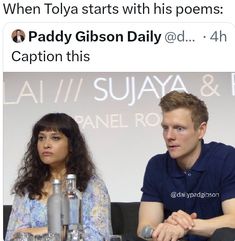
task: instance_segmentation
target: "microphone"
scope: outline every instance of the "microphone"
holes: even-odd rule
[[[146,239],[151,239],[152,237],[153,231],[154,233],[154,228],[152,228],[152,227],[148,225],[149,226],[145,226],[142,230],[140,234],[141,238]],[[187,241],[184,239],[178,239],[178,241]]]
[[[149,226],[145,226],[142,230],[140,234],[141,237],[145,239],[151,239],[152,238],[152,234],[154,230],[151,226],[147,225]]]

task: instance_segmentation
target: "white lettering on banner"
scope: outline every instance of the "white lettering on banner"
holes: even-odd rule
[[[158,99],[160,98],[151,80],[149,76],[147,76],[141,88],[137,98],[139,100],[145,91],[146,92],[153,92]],[[149,83],[150,87],[151,88],[146,88],[146,84],[147,86]],[[135,103],[133,102],[129,105],[133,105]]]
[[[39,81],[39,100],[37,100],[36,96],[28,81],[25,81],[22,87],[16,100],[14,101],[7,101],[6,98],[5,94],[6,92],[6,86],[5,82],[3,83],[4,93],[3,103],[7,105],[8,104],[19,104],[19,103],[23,97],[31,97],[35,104],[39,103],[43,103],[43,82],[41,81]]]
[[[122,114],[119,114],[115,113],[113,114],[106,114],[103,116],[102,117],[98,115],[93,116],[93,117],[89,115],[86,116],[76,115],[74,118],[79,125],[82,129],[89,128],[89,127],[95,129],[102,127],[109,128],[126,128],[129,126],[125,124],[124,123],[124,122]]]
[[[127,106],[132,106],[145,97],[150,97],[155,99],[159,99],[171,90],[182,90],[187,91],[182,79],[180,75],[169,75],[164,78],[160,78],[154,75],[152,76],[148,75],[139,80],[134,76],[128,76],[124,77],[123,82],[115,80],[111,77],[106,78],[102,77],[99,77],[94,80],[93,85],[96,91],[93,98],[97,101],[108,101],[109,99],[117,101],[126,101]],[[53,85],[53,90],[48,97],[46,94],[47,89],[45,85],[49,84],[49,81],[24,81],[20,87],[16,87],[16,97],[11,101],[13,93],[8,91],[7,85],[11,82],[4,82],[4,104],[19,104],[24,97],[29,97],[36,103],[43,103],[46,98],[51,98],[54,103],[62,102],[67,103],[71,101],[78,102],[82,89],[83,85],[88,84],[82,79],[75,79],[71,78],[69,79],[61,79]]]
[[[64,81],[65,80],[61,79],[60,82],[59,86],[57,90],[56,96],[54,102],[57,103],[60,95],[61,91]],[[64,99],[65,104],[66,103],[68,99],[71,88],[73,81],[73,79],[70,79],[67,89]]]
[[[160,87],[161,96],[164,96],[166,93],[166,87],[168,83],[173,81],[172,86],[170,90],[187,91],[187,90],[179,74],[175,76],[171,75],[164,80],[159,79],[157,76],[152,76],[152,79],[150,76],[146,76],[144,80],[139,89],[137,89],[137,80],[133,77],[125,77],[124,93],[120,96],[114,95],[114,90],[113,83],[115,82],[112,77],[106,78],[99,78],[95,79],[94,83],[94,87],[101,92],[101,96],[95,96],[94,99],[98,101],[104,101],[110,98],[117,101],[121,101],[131,99],[128,105],[133,106],[136,102],[136,100],[140,100],[143,96],[145,92],[151,92],[157,99],[161,98],[158,92],[157,87],[161,86]],[[157,82],[158,86],[155,86]]]
[[[232,73],[232,77],[231,81],[232,87],[232,95],[235,96],[235,73]]]
[[[42,80],[38,81],[34,81],[31,83],[27,81],[22,82],[22,87],[20,87],[19,94],[17,93],[16,98],[17,99],[13,101],[8,100],[11,98],[12,92],[8,91],[8,93],[6,85],[9,83],[4,81],[3,86],[3,96],[4,104],[8,105],[11,104],[19,104],[23,96],[24,97],[31,97],[36,104],[39,103],[43,103],[44,101],[44,97],[47,97],[46,95],[44,96],[44,82],[45,81]],[[56,91],[54,99],[54,103],[58,103],[59,101],[63,101],[64,103],[68,102],[70,97],[73,98],[73,102],[77,102],[80,94],[82,85],[83,84],[83,80],[82,78],[78,80],[71,79],[66,81],[62,79],[59,82],[57,89],[54,87]],[[35,83],[39,83],[39,86],[34,86],[34,88],[31,86],[37,84]],[[45,86],[45,90],[47,89]],[[53,97],[51,93],[50,96],[52,96]],[[56,86],[56,84],[53,85]]]
[[[155,113],[149,113],[144,115],[143,113],[136,113],[135,116],[135,127],[143,126],[144,127],[154,127],[160,124],[160,118],[159,114]]]
[[[76,93],[75,93],[73,101],[76,102],[77,102],[81,88],[83,83],[83,79],[81,78],[78,82],[77,79],[74,83],[74,79],[71,78],[69,82],[67,81],[64,82],[64,79],[61,79],[59,83],[54,101],[54,103],[58,103],[60,97],[63,93],[61,95],[61,91],[62,92],[66,89],[66,92],[63,101],[65,103],[67,103],[70,96],[71,91],[74,90],[75,90],[75,87],[72,88],[72,86],[76,85],[76,81],[78,83],[76,88]],[[64,86],[65,85],[67,85],[67,90]]]
[[[98,90],[102,91],[104,93],[103,97],[95,97],[94,96],[95,100],[100,101],[105,101],[103,100],[107,99],[108,95],[108,92],[104,89],[98,86],[98,82],[103,81],[107,81],[107,79],[105,78],[97,78],[94,82],[94,87]]]
[[[218,84],[214,84],[215,80],[215,77],[214,76],[210,74],[207,74],[202,77],[203,84],[200,90],[201,91],[201,95],[207,97],[215,95],[220,96],[220,93],[218,91],[219,86]]]
[[[32,97],[35,103],[39,103],[38,102],[35,95],[28,82],[29,81],[25,81],[25,83],[23,87],[24,88],[22,88],[17,100],[17,103],[19,103],[22,97]]]
[[[165,91],[165,87],[168,82],[169,84],[169,82],[172,78],[174,76],[170,75],[169,75],[165,81],[163,83],[157,76],[153,76],[153,77],[161,87],[161,96],[164,96],[166,94]]]
[[[126,79],[126,91],[123,96],[119,97],[114,96],[113,91],[113,82],[111,77],[107,79],[105,78],[97,78],[94,82],[94,87],[99,90],[103,92],[104,93],[103,97],[98,97],[94,96],[95,100],[99,101],[103,101],[107,99],[108,97],[109,92],[111,97],[111,98],[118,101],[126,99],[128,97],[130,90],[130,81],[133,83],[134,77],[131,77],[131,78],[129,82],[129,78],[127,76]],[[108,82],[108,90],[104,89],[100,87],[99,88],[98,82],[102,82],[100,81],[107,82]],[[134,91],[132,94],[134,95]],[[133,87],[132,90],[133,92]]]
[[[176,75],[176,77],[171,88],[171,91],[175,90],[179,91],[183,91],[187,92],[186,88],[180,76],[181,75]],[[175,87],[177,86],[178,83],[179,85],[179,87]]]
[[[40,103],[43,103],[43,81],[42,80],[38,83],[40,83]]]

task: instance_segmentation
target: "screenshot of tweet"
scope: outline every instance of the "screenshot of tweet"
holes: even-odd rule
[[[205,142],[216,141],[235,146],[231,128],[235,121],[235,67],[234,63],[235,43],[235,21],[234,12],[235,4],[231,1],[117,1],[51,1],[2,1],[1,6],[2,46],[1,50],[2,78],[1,84],[2,104],[2,167],[3,184],[2,201],[3,205],[12,205],[14,197],[11,192],[32,134],[32,127],[41,117],[49,113],[66,113],[76,121],[85,139],[98,173],[105,183],[112,201],[127,202],[140,202],[143,177],[148,160],[157,153],[164,153],[166,149],[162,134],[162,117],[159,102],[164,95],[173,90],[184,91],[196,95],[206,103],[210,114]]]
[[[27,1],[14,3],[5,1],[2,5],[2,13],[10,20],[3,25],[3,67],[4,71],[22,71],[26,69],[32,71],[79,71],[125,71],[154,71],[158,70],[165,71],[194,71],[213,70],[218,71],[219,69],[232,71],[233,67],[233,59],[235,32],[231,4],[212,1],[205,4],[194,1],[186,2],[176,1],[154,2],[150,1],[142,2],[127,2],[122,1],[117,4],[105,2],[101,4],[71,1],[58,3],[42,2],[32,4]],[[17,16],[17,23],[13,20]]]

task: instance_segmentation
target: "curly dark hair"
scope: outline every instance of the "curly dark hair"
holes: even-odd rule
[[[205,103],[194,95],[184,92],[172,91],[167,94],[161,98],[159,105],[161,108],[163,112],[168,112],[174,110],[178,108],[185,108],[190,110],[191,112],[192,121],[194,122],[194,128],[197,129],[203,121],[204,122],[208,123],[209,116],[207,108]]]
[[[44,181],[49,181],[51,178],[50,168],[49,165],[43,163],[40,159],[37,148],[38,137],[39,131],[49,130],[58,131],[64,134],[68,139],[70,152],[69,159],[66,163],[66,173],[68,174],[72,173],[77,175],[77,184],[76,182],[77,187],[80,191],[84,191],[86,188],[91,176],[95,174],[95,166],[91,159],[83,136],[76,121],[68,115],[64,113],[49,113],[41,118],[34,126],[32,130],[32,136],[27,146],[27,150],[24,155],[21,166],[18,172],[18,176],[14,185],[12,192],[22,196],[29,192],[29,199],[35,199],[35,195],[41,199],[43,194],[44,194],[42,190],[44,185]]]

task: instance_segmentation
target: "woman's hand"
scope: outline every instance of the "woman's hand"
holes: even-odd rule
[[[39,227],[35,228],[21,228],[16,231],[16,233],[20,232],[24,232],[33,234],[34,235],[43,234],[48,232],[48,228],[46,227]]]

